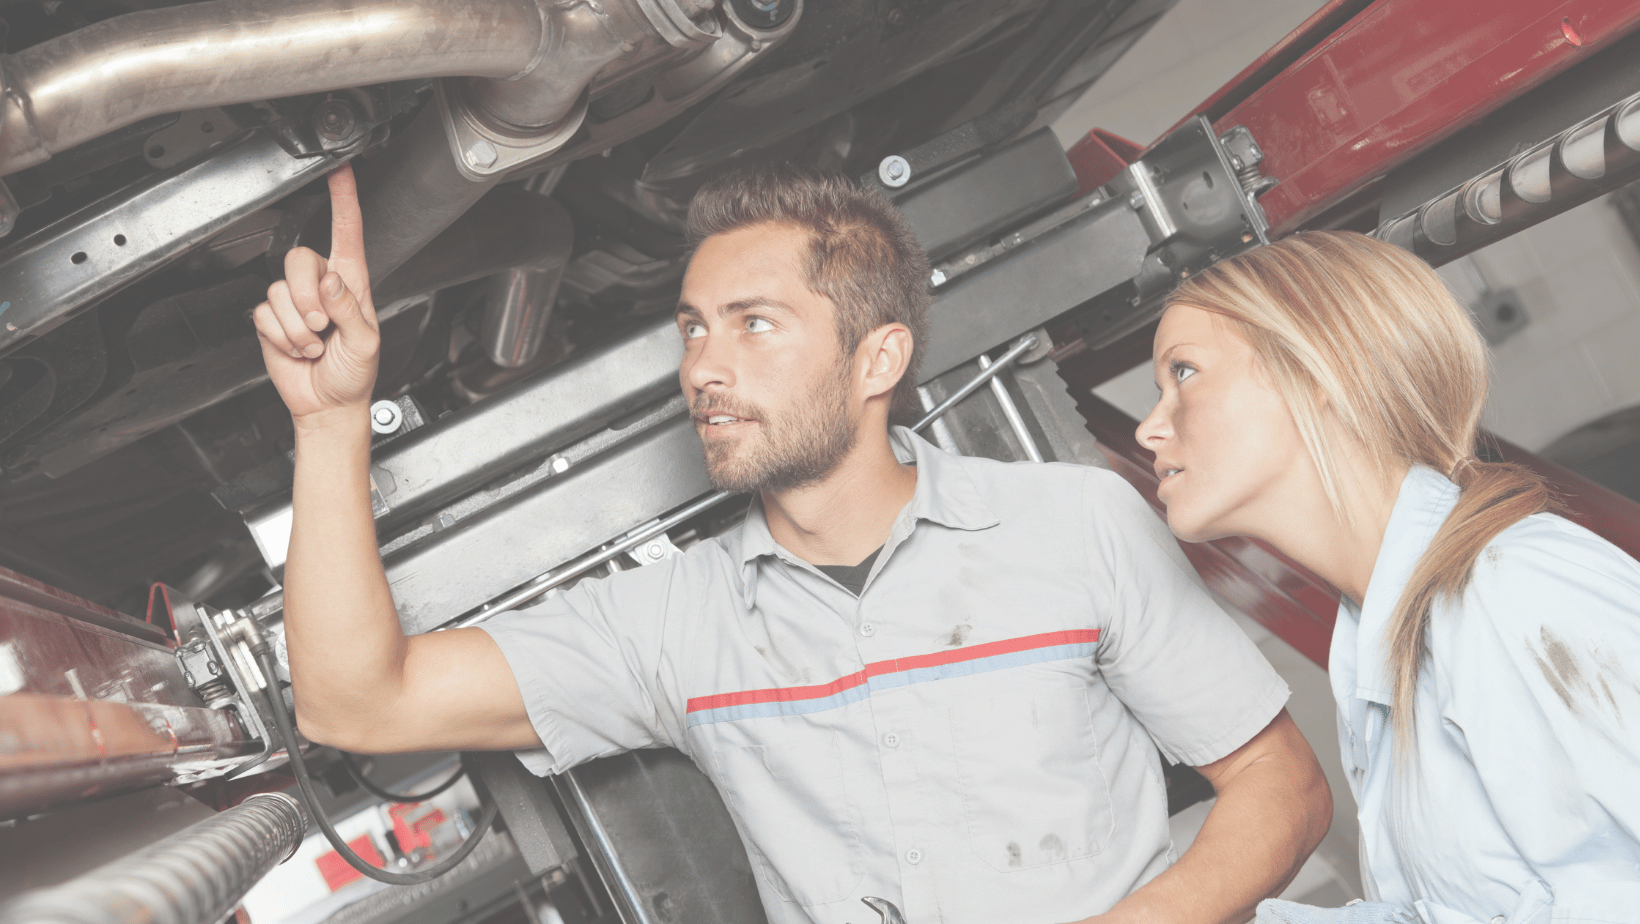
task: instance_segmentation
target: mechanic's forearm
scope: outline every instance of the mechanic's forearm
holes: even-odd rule
[[[1176,864],[1117,904],[1111,911],[1097,919],[1102,924],[1238,924],[1253,918],[1258,901],[1276,895],[1289,883],[1324,836],[1331,822],[1331,794],[1319,769],[1296,768],[1273,759],[1247,767],[1221,791],[1195,841]]]
[[[390,707],[402,677],[406,646],[379,555],[370,503],[369,468],[371,430],[366,406],[333,409],[297,421],[292,529],[285,574],[285,627],[299,721],[305,735],[345,747],[358,730],[350,726],[379,727],[382,717],[371,714]]]

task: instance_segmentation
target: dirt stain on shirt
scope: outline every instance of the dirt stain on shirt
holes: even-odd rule
[[[1546,627],[1541,627],[1540,634],[1541,652],[1533,651],[1534,658],[1546,681],[1568,708],[1576,714],[1581,704],[1598,707],[1603,697],[1615,715],[1621,719],[1621,709],[1606,675],[1610,674],[1620,682],[1628,679],[1625,670],[1609,658],[1602,658],[1599,650],[1581,652],[1567,644]],[[1592,677],[1587,662],[1592,660]]]

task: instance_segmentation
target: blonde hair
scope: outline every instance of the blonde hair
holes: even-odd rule
[[[1339,433],[1353,441],[1385,480],[1412,465],[1425,465],[1451,478],[1460,488],[1459,500],[1418,562],[1390,618],[1387,656],[1393,679],[1392,713],[1398,754],[1408,759],[1416,746],[1413,718],[1418,678],[1427,653],[1427,631],[1433,602],[1444,596],[1462,596],[1479,554],[1495,536],[1522,518],[1550,508],[1552,501],[1542,477],[1520,465],[1482,462],[1474,456],[1488,376],[1486,348],[1467,312],[1428,265],[1407,251],[1354,232],[1303,232],[1214,265],[1179,286],[1167,302],[1198,307],[1222,317],[1247,339],[1289,407],[1333,508],[1348,524],[1351,513],[1341,499]]]

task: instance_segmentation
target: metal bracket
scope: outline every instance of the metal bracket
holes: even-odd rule
[[[542,131],[527,134],[504,130],[479,116],[474,108],[460,98],[459,82],[446,78],[435,83],[435,104],[438,108],[457,168],[469,181],[480,182],[549,155],[563,147],[578,131],[587,114],[587,97],[584,92],[568,114],[556,124]]]
[[[231,611],[217,611],[188,599],[172,588],[166,588],[165,596],[179,640],[176,656],[184,671],[184,679],[213,708],[227,707],[234,710],[249,735],[263,741],[263,751],[254,759],[227,770],[225,778],[240,776],[272,758],[278,748],[269,717],[265,716],[256,693],[269,686],[277,692],[278,677],[264,678],[252,648],[261,638],[260,629],[250,617]]]

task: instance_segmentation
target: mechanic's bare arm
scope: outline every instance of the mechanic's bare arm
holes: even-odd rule
[[[1169,924],[1239,924],[1252,918],[1259,900],[1276,895],[1289,883],[1329,829],[1332,811],[1332,795],[1313,752],[1285,709],[1254,738],[1219,761],[1197,768],[1213,784],[1217,799],[1196,839],[1176,864],[1122,900],[1107,913],[1087,920],[1101,924],[1165,922]]]
[[[293,523],[285,573],[285,625],[299,726],[311,740],[363,753],[540,746],[504,655],[486,633],[476,628],[404,637],[378,552],[369,496],[370,404],[377,368],[380,337],[370,295],[359,206],[351,168],[343,166],[329,177],[333,213],[332,252],[328,260],[305,248],[292,249],[286,260],[286,280],[274,283],[254,318],[270,377],[291,412],[296,436]]]

